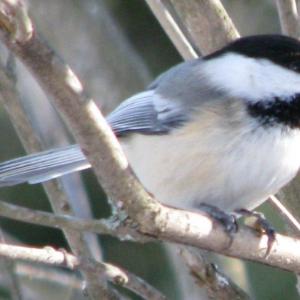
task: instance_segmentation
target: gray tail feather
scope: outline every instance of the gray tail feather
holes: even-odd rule
[[[0,163],[0,186],[9,186],[27,182],[32,183],[30,184],[38,183],[62,176],[69,173],[85,169],[91,167],[78,145],[73,145],[71,146],[63,147],[26,156]]]

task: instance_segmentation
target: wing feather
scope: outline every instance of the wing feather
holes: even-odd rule
[[[117,136],[121,136],[132,132],[148,134],[165,134],[174,128],[178,127],[187,120],[187,115],[183,109],[181,109],[177,103],[165,99],[153,90],[149,90],[138,94],[126,100],[111,113],[107,118],[108,122]]]
[[[90,167],[90,165],[81,151],[78,145],[73,145],[67,147],[54,149],[18,158],[4,162],[0,164],[0,186],[6,186],[13,185],[24,182],[37,183],[61,176],[72,172],[85,169]]]

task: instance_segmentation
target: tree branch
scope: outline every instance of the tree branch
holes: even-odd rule
[[[58,269],[54,267],[52,268],[45,268],[44,265],[36,264],[26,261],[28,262],[18,262],[16,265],[15,272],[18,277],[25,278],[30,278],[34,280],[47,282],[51,282],[51,284],[62,286],[67,289],[71,289],[82,290],[82,281],[75,273],[67,272],[62,272],[61,268]]]
[[[272,196],[269,197],[269,200],[273,207],[279,212],[282,217],[282,219],[286,220],[286,223],[290,226],[294,233],[298,236],[300,235],[300,225],[298,221],[290,212],[276,197],[272,195]]]
[[[96,276],[104,273],[108,280],[115,284],[122,286],[132,291],[141,296],[145,299],[162,300],[166,299],[161,293],[138,277],[113,265],[89,260],[80,260],[75,256],[64,251],[54,249],[50,247],[40,248],[33,248],[11,245],[0,243],[0,256],[4,257],[8,259],[35,262],[41,263],[53,266],[64,267],[73,270],[85,270],[90,273],[94,273]]]
[[[172,0],[166,0],[172,4],[179,17],[191,36],[193,43],[204,55],[208,54],[217,49],[221,48],[229,42],[239,37],[239,34],[222,4],[219,0],[188,0],[184,1]]]
[[[253,260],[292,271],[300,271],[300,254],[295,253],[294,249],[300,246],[300,241],[292,238],[277,234],[276,237],[276,242],[273,246],[270,255],[266,258],[267,242],[267,236],[257,237],[255,232],[247,227],[241,226],[239,232],[232,237],[231,245],[228,247],[230,243],[230,239],[223,229],[222,225],[216,223],[204,214],[187,212],[176,209],[166,208],[161,205],[161,213],[156,214],[154,228],[150,228],[146,233],[146,238],[141,241],[147,241],[147,236],[154,237],[160,239],[194,246],[218,252],[226,255]],[[105,221],[86,220],[67,216],[59,216],[44,212],[35,211],[15,205],[0,202],[0,215],[6,217],[31,223],[53,227],[63,227],[75,230],[89,231],[97,233],[123,236],[128,235],[128,227],[112,228],[110,224]],[[131,228],[132,235],[140,241],[142,232],[136,236]]]
[[[57,215],[42,211],[34,210],[16,205],[10,204],[0,200],[0,216],[2,217],[38,225],[46,226],[59,229],[68,229],[74,231],[84,231],[91,232],[103,235],[108,235],[117,237],[123,240],[137,240],[140,242],[144,242],[152,240],[151,238],[143,236],[130,227],[130,224],[126,225],[126,221],[121,222],[112,220],[96,220],[79,218],[68,215]]]
[[[239,37],[238,32],[223,6],[219,0],[203,0],[199,1],[193,0],[180,1],[176,0],[146,0],[149,6],[179,52],[185,60],[198,57],[200,53],[207,54],[225,45],[229,42]]]
[[[197,58],[201,53],[198,48],[193,42],[192,38],[181,21],[169,0],[146,0],[153,13],[161,25],[178,51],[185,60]]]

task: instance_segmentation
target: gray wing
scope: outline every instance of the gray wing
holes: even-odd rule
[[[165,99],[154,90],[148,90],[138,94],[128,99],[119,105],[107,118],[108,122],[117,136],[122,136],[131,133],[154,134],[166,134],[171,130],[180,126],[187,120],[187,114],[184,109],[176,102]]]
[[[130,133],[157,134],[164,134],[184,123],[186,116],[181,108],[174,102],[169,101],[156,94],[154,90],[150,90],[136,95],[125,101],[106,118],[116,135],[120,137]],[[34,183],[38,183],[62,176],[69,173],[85,169],[91,167],[77,144],[72,146],[55,149],[11,160],[0,164],[0,186],[6,186],[13,185],[25,182]]]

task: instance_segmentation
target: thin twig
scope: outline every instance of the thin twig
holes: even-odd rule
[[[0,264],[1,272],[2,273],[4,278],[3,279],[5,282],[5,288],[9,291],[11,299],[14,300],[19,300],[23,299],[17,274],[15,274],[15,262],[12,261],[2,257],[0,260]]]
[[[115,284],[122,286],[136,293],[145,299],[158,300],[162,300],[166,299],[160,292],[145,282],[140,278],[111,264],[79,259],[75,256],[66,252],[67,251],[56,250],[50,247],[40,248],[34,248],[11,245],[0,243],[0,256],[4,257],[8,259],[43,263],[49,265],[63,267],[73,270],[84,269],[90,273],[94,273],[96,277],[99,274],[105,274],[108,280]]]
[[[173,7],[168,0],[146,0],[153,13],[163,28],[178,51],[185,60],[196,58],[200,56],[200,52],[194,44],[192,39],[186,29],[183,25],[181,21]]]
[[[62,269],[52,268],[48,267],[46,269],[44,265],[38,265],[26,262],[18,262],[15,269],[16,275],[22,278],[30,278],[34,280],[44,281],[49,283],[49,282],[72,289],[82,290],[82,280],[76,274],[69,272],[63,272]]]
[[[279,16],[281,26],[283,34],[289,35],[293,37],[298,38],[300,37],[300,31],[299,16],[297,8],[297,5],[295,0],[276,0],[277,9]]]
[[[281,203],[277,197],[273,196],[273,195],[269,197],[270,203],[278,210],[281,215],[292,228],[293,229],[299,234],[300,232],[300,225],[296,218],[292,215],[286,207],[282,204]]]
[[[138,240],[140,243],[152,240],[138,233],[132,228],[130,228],[130,223],[126,226],[126,221],[120,222],[114,219],[103,220],[85,219],[67,215],[57,215],[42,211],[34,210],[16,205],[7,203],[3,201],[0,201],[0,216],[33,224],[51,227],[53,228],[66,229],[77,231],[85,231],[105,235],[115,236],[123,240]]]

